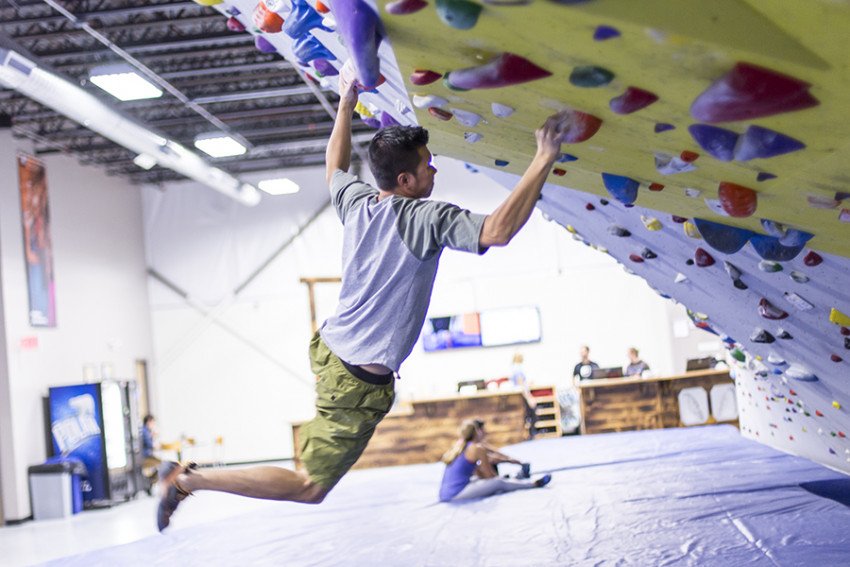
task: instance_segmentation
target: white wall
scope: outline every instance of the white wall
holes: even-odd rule
[[[292,218],[292,196],[268,197],[257,208],[232,207],[218,195],[191,184],[181,184],[164,191],[145,191],[146,226],[152,267],[187,290],[201,310],[213,308],[223,300],[214,323],[158,282],[151,281],[152,314],[155,340],[156,414],[165,441],[188,435],[203,443],[221,434],[225,438],[227,462],[273,459],[292,455],[289,422],[312,417],[313,384],[306,353],[310,333],[306,286],[298,282],[299,277],[339,275],[342,231],[335,213],[328,209],[234,301],[229,295],[234,285],[222,285],[215,277],[228,264],[247,274],[290,235],[298,219]],[[454,391],[457,379],[506,376],[515,350],[525,354],[525,373],[537,383],[551,383],[570,374],[582,342],[591,344],[593,357],[602,365],[624,365],[627,347],[637,345],[654,370],[664,374],[674,372],[667,304],[637,277],[626,274],[614,260],[573,240],[565,230],[536,213],[521,234],[506,248],[492,250],[481,257],[450,251],[444,253],[433,296],[431,314],[435,316],[503,306],[539,305],[543,323],[543,340],[539,344],[425,354],[419,344],[401,370],[400,396],[419,397]],[[483,175],[470,173],[458,162],[439,158],[435,198],[452,201],[480,212],[490,212],[508,193]],[[326,198],[322,168],[287,172],[305,188],[295,197],[315,211]],[[334,311],[338,286],[319,286],[318,307],[320,321]],[[197,211],[213,212],[206,220]],[[198,448],[198,458],[207,456]]]
[[[26,518],[30,513],[26,468],[45,459],[42,399],[50,386],[83,382],[83,365],[112,365],[116,377],[133,378],[135,359],[150,359],[152,352],[143,242],[141,202],[138,189],[119,179],[109,177],[93,167],[83,167],[70,157],[54,155],[44,157],[47,177],[56,287],[57,327],[50,329],[29,326],[28,300],[15,152],[31,150],[26,142],[13,139],[9,131],[0,131],[0,280],[4,334],[0,359],[0,479],[5,520]],[[22,338],[35,337],[39,345],[33,349],[20,349]]]

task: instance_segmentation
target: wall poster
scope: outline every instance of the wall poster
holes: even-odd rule
[[[31,326],[46,327],[56,327],[55,289],[54,282],[52,244],[50,236],[50,219],[47,192],[46,175],[43,163],[31,156],[20,154],[18,158],[18,172],[21,201],[22,221],[29,301],[29,317]]]

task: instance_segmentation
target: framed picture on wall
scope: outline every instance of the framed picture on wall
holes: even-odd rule
[[[23,237],[29,301],[29,318],[31,326],[46,327],[56,327],[55,288],[46,174],[43,163],[31,156],[20,154],[17,158]]]
[[[481,346],[481,331],[478,313],[465,313],[467,314],[430,318],[424,324],[422,339],[425,352],[430,352],[457,348]]]

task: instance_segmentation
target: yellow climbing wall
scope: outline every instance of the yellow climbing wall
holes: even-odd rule
[[[630,177],[641,182],[637,205],[688,217],[699,217],[762,232],[758,219],[768,219],[814,233],[810,248],[850,257],[850,222],[839,221],[840,210],[850,207],[850,198],[830,210],[811,207],[807,198],[833,199],[836,192],[850,191],[850,3],[827,0],[675,0],[598,0],[562,4],[541,0],[514,6],[485,4],[475,26],[466,30],[452,28],[438,18],[435,0],[414,14],[390,15],[380,0],[381,16],[410,94],[435,95],[448,99],[447,111],[453,108],[479,113],[485,120],[470,129],[454,119],[444,122],[417,108],[418,122],[431,131],[431,151],[493,168],[496,159],[510,162],[503,168],[520,175],[535,152],[533,130],[550,114],[565,107],[592,114],[604,120],[600,132],[585,142],[562,147],[579,160],[555,165],[567,171],[563,176],[550,175],[550,182],[606,196],[600,173],[606,172]],[[702,150],[686,129],[697,122],[688,111],[695,98],[739,62],[747,62],[808,82],[819,106],[753,120],[716,124],[741,134],[750,124],[766,127],[806,143],[804,150],[766,159],[721,162]],[[504,51],[520,55],[552,73],[550,77],[514,86],[456,92],[445,87],[442,80],[420,87],[406,79],[416,69],[429,69],[439,73],[481,65]],[[758,210],[749,218],[724,218],[714,213],[703,200],[717,198],[718,182],[733,182],[758,191]],[[610,111],[609,101],[631,85],[655,93],[660,100],[627,116]],[[655,152],[678,156],[684,150],[698,153],[694,171],[662,176],[655,168]],[[592,88],[575,87],[568,79],[575,66],[601,66],[616,75],[608,85]],[[621,35],[602,41],[593,40],[594,31],[600,25],[614,27]],[[493,101],[515,108],[511,117],[497,118],[490,110]],[[478,132],[483,138],[472,144],[464,140],[464,132]],[[671,123],[676,129],[655,133],[655,123]],[[777,178],[757,182],[758,172],[768,172]],[[686,196],[685,187],[702,191],[697,198]],[[651,182],[665,185],[662,191],[646,190]]]

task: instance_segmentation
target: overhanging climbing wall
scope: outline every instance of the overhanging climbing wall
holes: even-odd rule
[[[850,65],[850,6],[834,1],[648,0],[525,1],[409,0],[390,1],[333,0],[328,7],[316,1],[232,0],[216,7],[255,35],[258,49],[277,50],[325,87],[335,87],[334,75],[350,57],[362,84],[372,87],[361,96],[360,114],[374,126],[419,123],[431,130],[431,151],[475,164],[510,188],[534,154],[533,131],[547,115],[564,108],[573,110],[574,123],[538,207],[582,241],[613,257],[659,292],[688,306],[697,325],[724,336],[734,365],[743,434],[850,473],[850,415],[850,266],[850,132]]]

